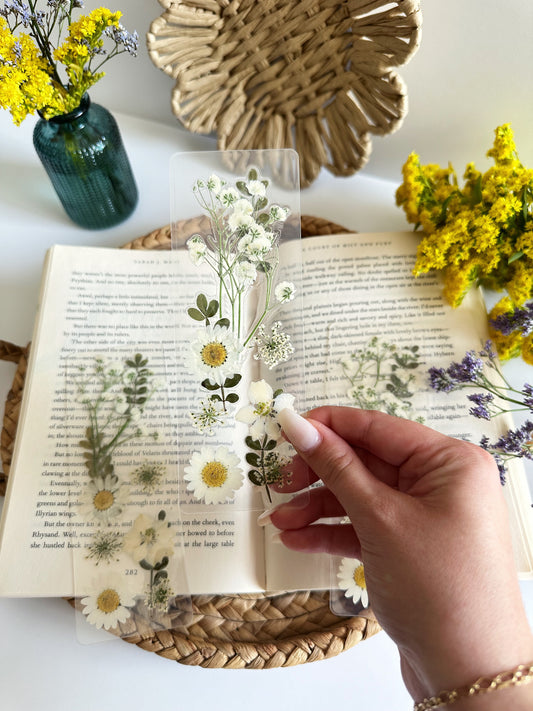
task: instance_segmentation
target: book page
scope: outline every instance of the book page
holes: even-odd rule
[[[89,364],[97,353],[115,360],[139,353],[148,359],[148,366],[165,384],[157,391],[143,413],[146,428],[159,434],[157,441],[144,436],[132,441],[114,454],[114,466],[130,469],[151,458],[167,467],[167,477],[156,492],[156,503],[176,517],[187,496],[177,478],[177,455],[184,459],[195,443],[176,438],[175,422],[182,414],[189,382],[171,364],[184,355],[198,326],[185,313],[201,285],[201,273],[191,265],[187,253],[153,252],[67,247],[54,247],[49,255],[43,283],[40,311],[34,335],[16,446],[3,515],[0,555],[0,593],[6,595],[41,596],[63,596],[75,594],[72,566],[72,551],[81,547],[91,532],[90,523],[82,523],[71,508],[87,478],[78,442],[87,416],[71,388],[69,375],[83,357]],[[177,593],[255,591],[264,589],[264,557],[262,533],[255,524],[256,516],[243,507],[235,512],[229,503],[223,514],[182,515],[179,539],[185,558],[189,589]],[[143,506],[143,491],[133,491],[138,509]]]
[[[433,391],[428,384],[427,370],[431,367],[446,367],[454,360],[461,360],[467,350],[480,351],[488,337],[485,307],[480,291],[470,291],[460,308],[454,310],[443,300],[441,279],[430,274],[416,278],[412,275],[419,236],[411,232],[400,233],[324,236],[303,241],[306,403],[302,410],[325,404],[358,406],[350,392],[354,387],[346,375],[351,373],[342,364],[351,353],[366,346],[372,338],[393,344],[399,349],[417,346],[420,365],[409,373],[414,375],[409,387],[414,393],[409,412],[403,414],[413,419],[422,416],[425,424],[448,435],[479,443],[482,434],[486,434],[492,441],[509,426],[509,421],[480,421],[468,414],[469,405],[464,392],[446,394]],[[319,567],[322,575],[321,587],[330,587],[330,569],[325,555],[321,563],[304,555],[286,551],[283,546],[268,544],[270,537],[267,533],[267,581],[270,589],[307,588],[315,583]],[[531,514],[527,489],[520,462],[515,462],[504,490],[512,512],[514,542],[518,567],[525,576],[533,571],[533,544]],[[290,371],[283,376],[290,384]],[[283,324],[290,330],[290,319]]]

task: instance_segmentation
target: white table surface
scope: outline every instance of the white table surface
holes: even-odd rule
[[[225,711],[303,709],[314,711],[338,708],[355,708],[374,711],[411,709],[411,701],[402,684],[396,647],[383,632],[330,660],[292,668],[263,671],[208,670],[183,666],[118,640],[82,646],[76,639],[74,613],[65,601],[53,599],[0,599],[0,708],[15,711],[121,711],[151,708],[194,711],[215,708]],[[178,128],[116,114],[139,187],[140,201],[135,213],[123,224],[105,231],[88,231],[75,227],[66,216],[33,149],[31,137],[34,121],[30,118],[20,127],[14,127],[6,111],[0,113],[0,338],[24,346],[31,338],[43,259],[46,249],[54,243],[116,247],[169,222],[168,161],[174,151],[216,149],[213,140],[189,135]],[[321,216],[358,231],[383,231],[407,228],[402,212],[394,204],[395,183],[377,179],[366,172],[340,180],[323,171],[315,183],[301,194],[302,214]],[[0,362],[0,403],[4,401],[14,373],[14,365]],[[531,369],[519,363],[507,368],[515,382],[531,381]],[[533,582],[521,583],[529,618],[533,621]]]

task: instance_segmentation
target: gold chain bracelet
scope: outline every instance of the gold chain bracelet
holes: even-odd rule
[[[522,664],[510,670],[502,672],[493,677],[481,677],[469,686],[465,686],[454,690],[441,692],[439,695],[427,698],[419,702],[415,703],[413,711],[431,711],[443,706],[452,704],[462,698],[475,696],[511,686],[516,686],[533,681],[533,663],[528,664]]]

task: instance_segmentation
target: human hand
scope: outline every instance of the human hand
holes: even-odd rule
[[[370,603],[378,621],[399,647],[405,684],[415,699],[468,683],[480,676],[494,674],[533,659],[533,639],[525,615],[513,560],[507,512],[497,469],[492,457],[479,447],[446,436],[420,424],[379,413],[346,408],[323,407],[309,412],[305,419],[286,409],[278,416],[285,435],[299,452],[294,467],[292,491],[309,482],[301,473],[304,462],[326,484],[274,509],[267,518],[279,529],[282,542],[291,549],[310,552],[319,551],[358,557],[363,561]],[[320,518],[349,516],[352,525],[316,523]]]

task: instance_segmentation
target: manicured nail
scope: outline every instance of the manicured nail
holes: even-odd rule
[[[266,510],[258,516],[257,521],[258,526],[265,526],[272,523],[271,519],[271,515],[277,507],[274,507]]]
[[[278,415],[278,421],[286,437],[294,446],[298,450],[302,452],[306,452],[317,446],[321,440],[320,434],[314,426],[307,420],[291,409],[285,408]]]

